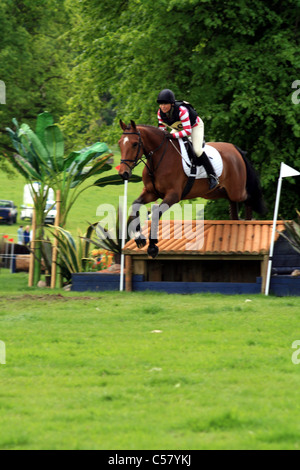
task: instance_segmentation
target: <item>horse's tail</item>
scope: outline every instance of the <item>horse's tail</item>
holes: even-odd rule
[[[261,215],[265,215],[267,212],[267,207],[264,199],[259,177],[257,173],[249,160],[246,156],[247,153],[236,146],[235,147],[241,155],[245,163],[246,167],[247,175],[246,188],[248,196],[247,200],[245,202],[250,205],[251,208],[256,212]]]

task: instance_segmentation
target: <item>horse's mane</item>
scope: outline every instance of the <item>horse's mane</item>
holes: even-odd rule
[[[148,129],[157,135],[161,135],[160,136],[165,132],[163,130],[157,127],[151,125],[141,124],[135,124],[137,128],[143,128]],[[132,125],[130,124],[126,126],[125,131],[131,131],[132,129]]]
[[[148,129],[154,132],[155,134],[160,135],[164,132],[163,130],[157,127],[151,125],[139,124],[138,123],[137,127],[140,127]]]

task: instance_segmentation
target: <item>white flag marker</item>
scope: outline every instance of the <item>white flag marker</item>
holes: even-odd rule
[[[280,169],[280,175],[278,181],[277,191],[276,198],[274,213],[272,229],[271,243],[270,247],[268,267],[267,274],[265,290],[265,295],[269,295],[269,291],[271,275],[274,247],[276,228],[280,198],[282,183],[282,178],[286,177],[299,176],[300,172],[287,165],[282,162]]]
[[[287,165],[283,163],[281,163],[280,176],[281,178],[286,177],[300,176],[300,172]]]

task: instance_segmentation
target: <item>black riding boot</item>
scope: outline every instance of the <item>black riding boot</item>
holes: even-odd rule
[[[207,174],[209,181],[209,188],[210,190],[214,189],[218,186],[219,182],[214,169],[209,158],[204,151],[200,157],[197,157],[197,166],[201,164],[204,168]]]

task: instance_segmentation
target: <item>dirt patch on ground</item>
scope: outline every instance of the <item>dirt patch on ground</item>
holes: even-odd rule
[[[97,300],[100,298],[99,297],[77,296],[64,296],[60,294],[39,295],[35,295],[26,294],[22,295],[9,297],[11,296],[0,297],[0,302],[1,300],[18,301],[26,300],[37,301],[61,301],[66,302],[71,300],[74,301],[79,300],[77,301],[90,300]]]

